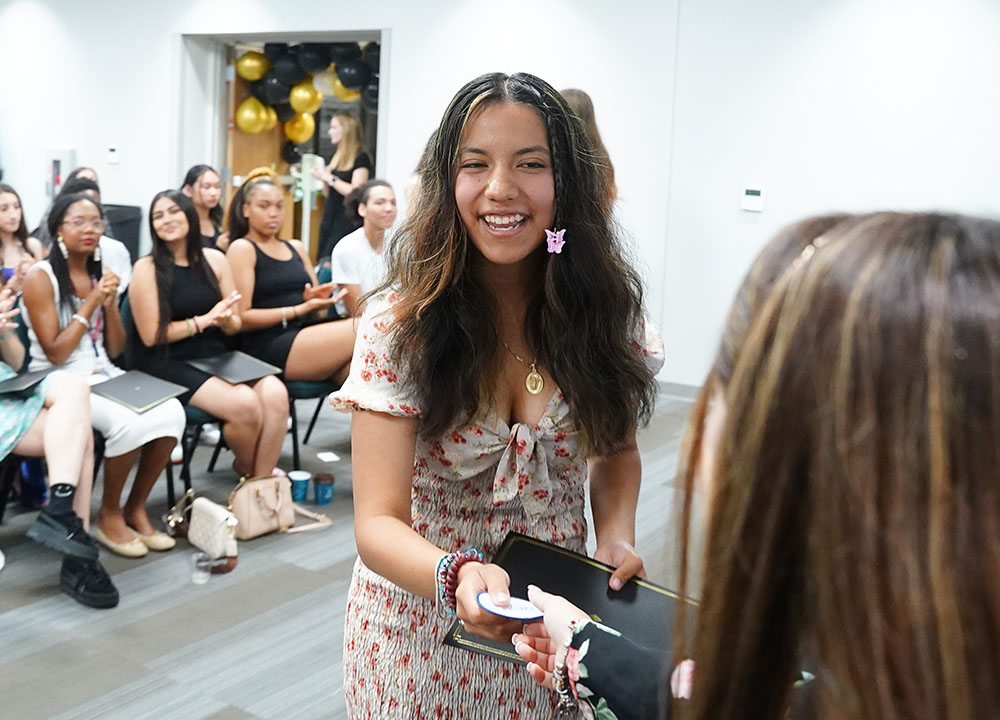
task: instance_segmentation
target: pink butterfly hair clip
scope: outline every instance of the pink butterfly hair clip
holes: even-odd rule
[[[563,237],[566,229],[563,229],[552,231],[545,229],[548,253],[553,253],[560,254],[565,243]]]

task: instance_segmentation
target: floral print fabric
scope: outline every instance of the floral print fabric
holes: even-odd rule
[[[587,533],[584,511],[587,468],[569,406],[557,388],[538,423],[509,425],[490,409],[436,439],[417,438],[410,500],[413,529],[445,552],[459,551],[474,547],[491,556],[510,530],[522,533],[585,553]],[[345,694],[351,718],[474,718],[478,720],[550,717],[554,704],[553,694],[535,685],[523,668],[441,644],[451,621],[437,617],[433,603],[408,593],[365,567],[357,560],[348,600],[344,647]],[[350,376],[340,391],[330,396],[332,406],[343,411],[374,411],[420,419],[419,403],[406,393],[402,369],[390,355],[388,332],[395,292],[371,299],[359,325]],[[662,339],[649,327],[643,351],[653,368],[662,363]]]
[[[6,458],[28,430],[43,408],[46,389],[50,378],[46,377],[29,392],[0,396],[0,459]],[[13,377],[16,373],[5,363],[0,362],[0,381]]]

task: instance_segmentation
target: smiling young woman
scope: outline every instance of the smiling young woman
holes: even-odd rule
[[[57,240],[49,260],[36,263],[25,279],[23,301],[30,340],[31,370],[54,368],[76,373],[93,385],[124,374],[109,358],[119,356],[125,347],[125,332],[117,301],[119,277],[104,267],[97,251],[105,224],[101,207],[87,195],[80,193],[57,197],[48,219],[50,232]],[[113,401],[92,393],[90,399],[93,427],[105,437],[104,492],[94,537],[118,554],[133,557],[144,556],[149,549],[166,550],[174,547],[173,539],[154,529],[146,512],[145,502],[184,428],[184,412],[178,401],[171,399],[143,413],[136,413]],[[138,459],[138,469],[124,509],[119,504],[130,470]]]
[[[420,203],[389,248],[389,274],[364,308],[348,382],[331,398],[336,408],[352,411],[356,543],[359,553],[348,603],[345,637],[345,689],[350,717],[411,718],[445,705],[458,717],[509,718],[512,710],[499,698],[518,698],[518,707],[545,717],[553,704],[522,669],[440,645],[455,612],[470,633],[508,641],[517,626],[481,609],[474,598],[485,590],[502,606],[509,597],[507,574],[487,559],[511,530],[586,552],[585,493],[589,481],[597,541],[596,557],[615,566],[611,590],[642,570],[642,562],[632,546],[640,467],[634,432],[650,415],[655,394],[654,372],[662,361],[660,336],[643,322],[641,286],[613,231],[601,172],[583,151],[583,129],[554,88],[529,74],[489,74],[467,83],[448,106],[421,171]],[[546,252],[546,229],[562,229],[565,247],[559,255]]]
[[[27,270],[35,262],[42,259],[44,254],[41,243],[28,233],[19,196],[12,186],[0,183],[0,264],[4,282],[11,292],[19,293]]]
[[[270,174],[264,172],[257,175],[251,174],[233,198],[230,216],[230,232],[234,239],[227,251],[236,289],[240,294],[239,311],[242,319],[241,350],[283,369],[285,378],[292,380],[343,380],[347,373],[354,343],[354,323],[350,320],[327,319],[327,314],[344,293],[334,294],[334,285],[318,283],[304,246],[299,240],[286,241],[277,238],[284,214],[284,194]]]
[[[240,330],[239,299],[226,257],[214,248],[203,248],[198,216],[192,201],[179,191],[167,190],[155,195],[150,207],[151,254],[135,263],[134,280],[129,290],[135,327],[127,347],[130,364],[151,374],[185,386],[189,390],[178,399],[222,419],[224,436],[235,457],[237,472],[256,476],[270,474],[278,461],[288,416],[288,398],[286,388],[277,377],[269,376],[253,383],[233,385],[191,366],[183,361],[215,356],[230,350],[228,338]]]

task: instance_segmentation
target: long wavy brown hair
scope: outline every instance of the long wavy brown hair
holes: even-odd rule
[[[589,153],[583,127],[559,93],[541,79],[523,72],[511,76],[494,72],[467,83],[452,99],[434,136],[432,148],[420,168],[422,200],[391,245],[388,276],[381,290],[392,288],[399,290],[392,341],[395,355],[405,360],[408,380],[423,409],[421,432],[428,438],[473,415],[483,401],[491,397],[500,366],[496,301],[476,272],[475,249],[460,218],[454,194],[459,142],[470,115],[489,104],[503,102],[523,104],[535,109],[547,129],[555,182],[555,224],[566,229],[567,249],[559,255],[548,255],[539,238],[537,293],[528,303],[525,333],[541,364],[548,368],[573,410],[588,451],[600,454],[617,449],[633,429],[649,420],[658,388],[637,347],[643,326],[642,283],[626,258],[606,203],[607,187],[603,173]]]
[[[591,151],[595,157],[595,161],[605,174],[609,193],[608,198],[609,205],[613,203],[617,195],[614,168],[596,122],[596,117],[592,99],[585,91],[575,88],[567,88],[560,92],[570,107],[583,124],[592,146]]]
[[[817,718],[957,720],[993,716],[1000,705],[1000,488],[996,478],[1000,452],[1000,223],[953,215],[882,213],[839,224],[800,252],[777,278],[742,334],[725,394],[727,416],[717,451],[701,602],[693,647],[697,667],[692,700],[675,705],[676,716],[695,719],[782,718],[790,702],[793,677],[805,662],[816,670]]]

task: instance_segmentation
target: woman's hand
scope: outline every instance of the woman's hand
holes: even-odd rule
[[[304,315],[314,311],[327,308],[333,306],[347,294],[347,289],[342,289],[332,296],[322,297],[307,297],[312,285],[306,284],[306,293],[307,299],[302,305],[295,306],[296,312],[296,317]],[[333,282],[316,287],[318,288],[322,287],[333,286]]]
[[[321,298],[325,299],[331,297],[336,286],[334,282],[330,282],[314,286],[310,283],[306,283],[304,287],[303,298],[307,301],[313,298]]]
[[[199,317],[198,326],[204,328],[219,326],[226,323],[234,315],[234,307],[242,297],[238,291],[233,290],[229,295],[223,298],[211,308],[209,312]]]
[[[9,281],[7,286],[0,290],[0,333],[4,334],[17,328],[17,323],[13,318],[17,316],[20,312],[19,308],[14,307],[16,300],[15,294],[9,286]]]
[[[475,562],[467,562],[459,569],[456,593],[456,613],[468,631],[482,637],[498,641],[505,641],[520,627],[520,623],[483,610],[477,602],[478,593],[488,591],[493,602],[499,606],[508,606],[510,601],[509,577],[505,570],[498,565]]]
[[[117,292],[119,285],[119,279],[117,275],[110,270],[105,270],[100,280],[92,291],[91,295],[96,295],[98,302],[106,307],[117,299]]]
[[[313,177],[322,181],[327,185],[331,185],[333,181],[333,177],[332,174],[326,171],[321,167],[317,166],[313,166],[310,172]]]
[[[544,614],[543,621],[525,625],[522,633],[513,634],[512,640],[516,651],[528,664],[526,668],[533,679],[540,685],[553,690],[552,672],[563,651],[572,632],[570,623],[574,621],[586,621],[590,619],[586,613],[562,597],[544,592],[535,586],[528,585],[528,599]]]
[[[626,581],[634,576],[646,578],[643,561],[631,544],[623,541],[614,541],[597,547],[593,559],[614,566],[616,569],[609,581],[609,586],[612,590],[619,591]]]

